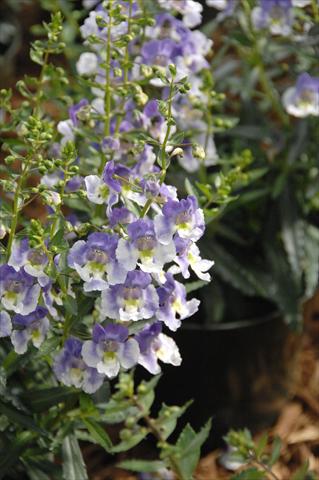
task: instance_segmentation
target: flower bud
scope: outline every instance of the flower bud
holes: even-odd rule
[[[193,144],[192,149],[192,153],[194,157],[200,160],[204,160],[206,155],[205,152],[204,148],[201,145],[197,144]]]

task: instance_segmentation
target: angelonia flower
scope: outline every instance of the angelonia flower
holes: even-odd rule
[[[259,5],[252,10],[252,21],[255,28],[260,29],[267,28],[274,35],[281,35],[286,36],[290,34],[293,20],[292,0],[260,0]]]
[[[166,183],[165,176],[170,161],[181,155],[186,169],[195,171],[202,162],[213,162],[217,155],[212,139],[208,142],[204,115],[199,109],[194,116],[193,99],[206,103],[202,75],[208,64],[206,58],[212,43],[198,30],[193,29],[200,21],[202,6],[194,0],[158,0],[158,6],[164,9],[142,31],[131,38],[127,48],[117,47],[117,56],[109,61],[109,72],[105,68],[107,50],[106,43],[121,40],[128,30],[128,14],[132,21],[142,15],[137,2],[133,1],[129,10],[127,1],[115,0],[112,6],[118,6],[122,15],[115,21],[109,17],[112,13],[103,4],[85,3],[91,9],[81,28],[85,49],[77,61],[76,69],[88,86],[85,97],[69,108],[68,116],[57,124],[59,143],[54,145],[53,157],[58,159],[72,141],[77,147],[76,165],[86,173],[65,178],[65,170],[58,169],[43,176],[41,183],[51,209],[58,209],[62,218],[63,195],[67,195],[85,208],[63,218],[65,229],[62,236],[54,223],[47,238],[36,246],[23,237],[14,243],[7,263],[0,266],[0,337],[10,339],[16,353],[23,354],[33,348],[41,349],[42,343],[56,335],[63,337],[58,352],[54,352],[53,369],[58,381],[93,394],[106,379],[112,379],[122,371],[140,364],[154,375],[161,371],[161,363],[179,366],[182,360],[176,343],[167,332],[174,332],[198,310],[199,300],[187,297],[184,281],[192,276],[208,282],[213,261],[202,259],[197,243],[205,231],[204,214],[195,196],[179,197],[176,187]],[[79,310],[76,323],[83,336],[67,322],[67,316],[72,314],[72,306],[79,298],[88,300],[91,310],[83,315]],[[180,130],[191,130],[195,128],[196,148],[187,149],[194,136],[180,143],[173,139]],[[61,236],[63,248],[57,255],[50,244]],[[128,52],[133,66],[127,70],[124,59]],[[170,101],[171,105],[170,119],[166,106]],[[127,89],[125,95],[118,94],[122,87]],[[107,95],[111,92],[111,109]]]
[[[311,115],[315,116],[319,116],[319,77],[313,77],[306,73],[302,73],[298,78],[295,86],[289,88],[284,92],[282,100],[287,113],[293,116],[301,118]]]

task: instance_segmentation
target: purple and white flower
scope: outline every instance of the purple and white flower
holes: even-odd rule
[[[283,96],[283,104],[287,112],[291,115],[301,118],[311,115],[315,116],[319,116],[319,77],[313,77],[306,73],[302,73],[298,78],[295,87],[291,87],[286,90]]]
[[[190,278],[189,266],[197,276],[201,280],[209,282],[211,280],[211,276],[207,271],[213,266],[214,262],[206,259],[202,259],[200,255],[200,251],[197,245],[190,240],[181,238],[177,234],[174,239],[177,255],[175,261],[178,266],[173,266],[168,270],[173,274],[181,273],[185,279]]]
[[[142,271],[135,271],[128,272],[125,282],[122,284],[110,286],[102,292],[101,310],[104,317],[125,321],[134,321],[152,318],[155,314],[158,308],[158,297],[150,275]]]
[[[203,211],[198,206],[196,198],[193,196],[188,196],[187,198],[180,201],[174,201],[168,200],[166,204],[163,207],[162,214],[155,215],[154,222],[156,235],[159,241],[165,245],[169,244],[174,234],[178,233],[181,238],[187,238],[196,241],[204,234],[205,225]]]
[[[158,273],[162,272],[164,264],[171,262],[175,258],[176,252],[174,243],[172,239],[167,245],[163,245],[157,240],[154,228],[154,224],[152,220],[148,219],[139,219],[134,222],[129,224],[127,228],[128,236],[128,240],[120,238],[116,252],[116,256],[119,262],[128,271],[134,270],[137,263],[144,272],[153,273]]]
[[[0,266],[0,297],[4,308],[8,310],[12,310],[16,313],[23,315],[27,315],[35,310],[37,305],[41,289],[40,285],[36,282],[36,278],[25,272],[22,267],[18,272],[11,266],[5,264]]]
[[[19,354],[23,354],[27,351],[28,343],[30,340],[36,348],[39,348],[43,342],[49,329],[50,325],[49,321],[47,317],[48,310],[42,306],[38,306],[35,311],[27,315],[22,315],[18,314],[14,316],[12,320],[13,328],[11,339],[15,352]]]
[[[113,285],[124,282],[127,271],[119,264],[116,258],[115,253],[118,243],[118,236],[105,233],[93,233],[88,236],[87,241],[81,240],[77,241],[70,249],[68,257],[68,265],[76,270],[84,282],[84,291],[103,290],[107,288],[109,284]]]
[[[199,2],[192,0],[158,0],[159,5],[167,10],[174,10],[183,16],[183,22],[186,27],[193,28],[201,23],[201,14],[203,7]]]
[[[55,374],[59,381],[68,386],[72,386],[83,389],[87,393],[93,393],[101,387],[104,379],[104,375],[99,374],[95,368],[88,367],[83,360],[81,353],[83,345],[81,341],[72,337],[67,339],[62,350],[55,358],[53,369]]]
[[[290,35],[293,21],[293,13],[291,0],[260,0],[260,6],[255,7],[252,11],[252,21],[256,29],[268,28],[273,35]]]
[[[135,336],[136,339],[139,345],[140,353],[138,363],[151,373],[155,375],[160,373],[161,369],[158,363],[158,360],[171,365],[178,366],[180,365],[182,361],[179,350],[173,339],[162,333],[162,326],[159,321],[151,325],[146,327]]]
[[[93,328],[92,340],[84,342],[82,350],[82,356],[85,363],[90,367],[96,368],[99,373],[105,375],[109,378],[117,376],[121,368],[128,369],[137,364],[139,353],[139,346],[136,340],[128,337],[128,329],[122,325],[114,324],[110,324],[105,327],[97,323]]]
[[[181,321],[193,315],[197,311],[200,302],[196,299],[186,300],[186,290],[184,285],[179,282],[175,281],[171,273],[166,273],[166,282],[161,286],[157,288],[157,292],[159,299],[159,308],[156,314],[157,319],[163,322],[170,330],[175,331],[180,327]]]
[[[10,257],[8,263],[11,266],[18,272],[24,266],[24,271],[30,275],[37,278],[40,285],[43,287],[49,283],[49,277],[45,274],[44,270],[48,263],[48,259],[45,253],[40,249],[30,249],[28,240],[29,239],[25,238],[20,241],[14,241],[12,248]]]
[[[0,338],[10,336],[12,331],[12,324],[10,315],[5,311],[3,310],[4,311],[0,311]]]

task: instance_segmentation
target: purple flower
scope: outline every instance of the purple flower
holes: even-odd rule
[[[19,354],[24,354],[27,350],[28,342],[31,340],[33,344],[36,348],[39,348],[43,342],[50,326],[49,321],[46,316],[49,310],[41,306],[38,306],[35,311],[27,315],[22,315],[18,314],[14,316],[12,320],[13,328],[11,339],[15,352]]]
[[[176,201],[168,200],[163,209],[163,213],[156,216],[154,222],[156,235],[159,241],[165,245],[169,244],[173,235],[177,232],[181,238],[187,238],[196,241],[202,236],[205,228],[205,225],[203,212],[198,206],[196,198],[192,196],[188,196],[187,198],[180,201]]]
[[[288,88],[283,95],[283,103],[286,110],[290,115],[301,118],[306,117],[309,115],[319,116],[319,77],[313,77],[306,73],[302,73],[297,80],[296,86]]]
[[[151,40],[143,44],[141,51],[143,63],[150,65],[155,65],[159,66],[164,67],[168,66],[172,61],[175,56],[176,44],[174,41],[169,38],[164,38],[166,39]]]
[[[9,315],[6,311],[1,311],[0,314],[0,338],[10,336],[12,331],[12,324],[11,319]]]
[[[118,196],[117,192],[111,192],[107,185],[102,178],[96,175],[89,175],[84,178],[88,199],[93,203],[98,204],[102,204],[107,203],[109,207],[118,202]]]
[[[158,363],[158,359],[164,362],[175,366],[179,366],[182,360],[177,346],[173,339],[162,333],[161,334],[162,327],[160,323],[156,322],[151,325],[146,327],[135,336],[140,348],[140,354],[138,362],[140,364],[152,374],[156,374],[160,373],[161,369]]]
[[[87,393],[93,393],[100,388],[104,380],[104,376],[98,373],[96,369],[87,366],[83,360],[81,355],[82,347],[82,341],[72,337],[67,339],[62,350],[55,358],[53,369],[58,380],[68,386],[72,386],[83,389]]]
[[[30,249],[28,240],[29,239],[25,238],[20,241],[14,241],[10,257],[8,263],[11,266],[18,272],[24,266],[24,271],[30,275],[37,278],[40,285],[43,287],[49,282],[49,277],[43,272],[48,263],[48,259],[45,253],[40,249]]]
[[[82,350],[82,356],[85,363],[90,367],[96,368],[99,373],[105,375],[110,378],[117,376],[121,367],[125,369],[133,367],[137,362],[139,354],[139,347],[137,341],[128,337],[128,329],[122,325],[114,324],[110,324],[103,328],[100,324],[96,324],[93,329],[92,341],[85,341]]]
[[[191,240],[180,238],[177,234],[174,239],[177,255],[175,262],[177,263],[178,267],[175,266],[171,267],[169,271],[174,274],[181,273],[185,279],[190,277],[189,267],[193,270],[196,275],[202,280],[209,282],[211,278],[209,273],[206,272],[213,266],[214,262],[209,260],[201,259],[199,248]]]
[[[154,287],[151,283],[151,276],[147,273],[135,270],[128,273],[124,284],[114,285],[104,290],[102,294],[101,310],[103,315],[110,318],[125,321],[135,321],[143,319],[148,319],[153,317],[158,308],[158,296]]]
[[[27,315],[36,309],[41,288],[34,277],[25,272],[23,268],[17,272],[14,268],[6,264],[0,266],[0,297],[4,308],[11,310],[22,315]]]
[[[109,223],[110,227],[113,227],[119,224],[124,225],[126,225],[134,221],[136,218],[132,212],[126,208],[124,207],[120,207],[122,208],[115,208],[110,212],[109,217]]]
[[[203,7],[200,2],[192,0],[158,0],[161,7],[170,10],[175,10],[183,16],[183,22],[187,27],[192,28],[200,24],[201,22],[201,14]]]
[[[182,320],[191,316],[197,311],[200,302],[196,299],[186,300],[186,290],[184,285],[174,280],[174,279],[171,273],[166,273],[166,280],[165,284],[156,289],[159,297],[159,309],[156,314],[157,319],[163,322],[170,330],[175,331],[180,327]]]
[[[108,282],[112,285],[123,282],[125,279],[127,271],[120,265],[116,259],[115,253],[118,243],[118,236],[105,233],[91,233],[86,241],[81,240],[76,242],[70,249],[68,257],[68,265],[76,270],[84,282],[84,291],[102,290],[108,287]]]
[[[172,239],[167,245],[160,244],[156,238],[153,221],[149,219],[140,219],[128,225],[127,229],[129,240],[121,239],[120,238],[116,252],[116,256],[120,264],[124,266],[127,271],[135,270],[137,263],[143,271],[151,273],[158,273],[162,272],[163,266],[167,263],[171,262],[175,257],[176,253],[174,243]]]
[[[269,28],[270,32],[275,35],[290,35],[293,18],[293,13],[291,0],[260,0],[260,6],[255,7],[252,11],[252,21],[256,29]]]
[[[121,193],[123,186],[123,181],[119,178],[115,177],[121,177],[124,179],[130,178],[130,169],[123,165],[119,164],[115,164],[114,161],[109,161],[106,165],[103,172],[102,178],[106,185],[112,190],[118,193]]]
[[[82,109],[84,109],[89,103],[87,99],[83,99],[78,103],[69,108],[69,115],[72,122],[74,126],[78,126],[79,122],[79,118],[78,116]]]

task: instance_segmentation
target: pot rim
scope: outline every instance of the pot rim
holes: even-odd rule
[[[267,323],[277,319],[278,320],[282,320],[282,314],[278,310],[272,311],[272,313],[258,317],[242,320],[231,322],[224,322],[212,324],[199,324],[194,322],[190,323],[184,322],[181,329],[188,330],[197,330],[218,331],[237,330]]]

